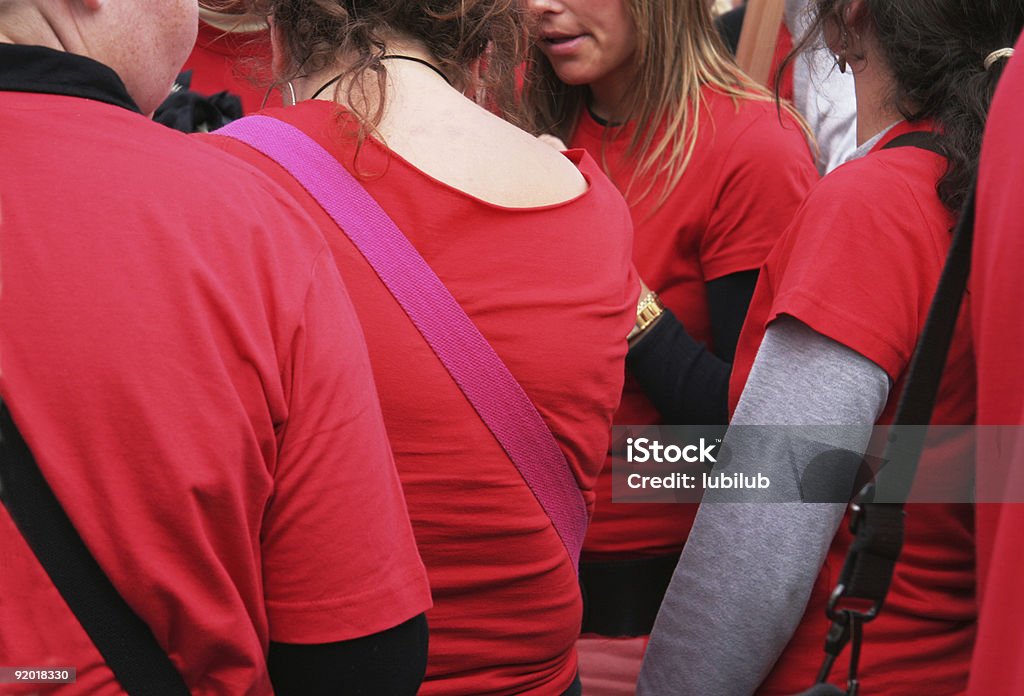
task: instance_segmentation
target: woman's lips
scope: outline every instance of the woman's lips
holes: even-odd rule
[[[585,39],[587,35],[579,35],[575,36],[549,36],[542,39],[546,52],[551,55],[560,56],[568,55],[574,53]]]

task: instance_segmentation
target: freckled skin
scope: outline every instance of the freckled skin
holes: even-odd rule
[[[99,0],[99,13],[107,13],[111,31],[99,40],[103,43],[96,49],[103,57],[93,56],[115,69],[144,114],[151,114],[167,95],[176,75],[187,58],[194,44],[198,28],[198,4],[193,0]]]

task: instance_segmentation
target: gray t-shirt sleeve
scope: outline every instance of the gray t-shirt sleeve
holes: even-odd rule
[[[846,507],[841,503],[774,502],[723,502],[729,494],[707,491],[655,623],[638,684],[639,696],[741,696],[752,693],[770,672],[803,615],[811,589]],[[785,428],[744,428],[755,425],[844,426],[829,428],[826,445],[862,454],[867,446],[873,426],[887,401],[890,386],[887,374],[873,362],[789,317],[774,321],[766,333],[723,446],[733,452],[728,471],[768,475],[780,500],[800,500],[807,463],[821,448],[820,440],[811,445]],[[851,485],[854,471],[840,466],[825,473],[842,487]]]

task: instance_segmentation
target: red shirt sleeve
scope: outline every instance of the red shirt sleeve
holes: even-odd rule
[[[704,279],[708,281],[734,273],[759,267],[818,177],[804,135],[790,117],[783,117],[784,129],[779,129],[779,116],[774,106],[766,104],[745,129],[735,131],[734,141],[727,151],[727,158],[719,172],[707,229],[701,240],[700,253]]]
[[[882,367],[894,382],[898,380],[911,356],[941,268],[945,254],[942,242],[921,229],[934,228],[935,210],[924,210],[900,171],[877,162],[857,162],[834,171],[813,190],[781,245],[790,253],[784,267],[773,270],[774,301],[767,322],[782,314],[794,316],[824,335],[852,349]],[[933,158],[939,167],[937,155],[916,151],[910,156]],[[868,177],[862,170],[865,165],[873,169]]]
[[[362,333],[329,251],[326,247],[314,267],[302,319],[292,338],[292,364],[284,366],[283,382],[290,387],[287,424],[279,435],[280,453],[274,473],[275,492],[266,514],[262,545],[265,591],[272,641],[295,643],[335,642],[390,629],[432,606],[425,571],[416,549],[405,502],[386,435]]]

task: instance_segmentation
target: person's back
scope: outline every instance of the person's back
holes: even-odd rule
[[[0,169],[0,238],[3,278],[0,306],[0,392],[48,482],[90,551],[125,600],[149,627],[194,694],[272,693],[266,655],[271,644],[340,642],[390,629],[423,612],[430,602],[387,444],[359,327],[328,250],[286,195],[253,169],[143,118],[116,72],[90,59],[40,46],[0,44],[0,129],[5,143]],[[75,667],[78,680],[67,693],[120,694],[124,692],[5,512],[0,513],[0,662],[9,665]]]
[[[423,693],[561,693],[575,671],[572,647],[580,620],[579,590],[573,567],[557,534],[520,474],[370,266],[331,221],[305,196],[308,211],[326,234],[363,325],[388,430],[420,549],[430,574],[435,607],[428,617],[431,628],[430,660]],[[593,184],[584,194],[557,204],[510,208],[476,197],[436,179],[374,141],[364,144],[358,160],[361,169],[384,173],[361,182],[414,245],[509,368],[552,429],[588,501],[606,447],[608,429],[621,385],[626,332],[631,322],[633,299],[628,279],[628,211],[591,158],[576,159]],[[312,100],[292,108],[265,112],[313,134],[335,118],[335,106]],[[317,140],[341,162],[352,161],[354,143],[340,144],[327,133]],[[259,165],[259,155],[238,146],[224,145]],[[294,181],[290,187],[299,201],[305,194]]]
[[[996,93],[987,124],[979,169],[976,224],[970,285],[971,315],[978,380],[978,423],[980,427],[977,454],[977,501],[976,517],[979,619],[967,694],[1024,693],[1024,666],[1016,659],[1024,650],[1024,636],[1019,629],[1024,610],[1024,598],[1019,589],[1024,560],[1019,549],[1024,528],[1024,439],[1019,434],[1024,423],[1024,374],[1019,363],[1024,331],[1019,283],[1024,264],[1024,237],[1021,233],[1022,217],[1019,114],[1024,102],[1024,54],[1010,59]],[[1024,40],[1018,39],[1015,50],[1024,50]],[[1000,61],[1008,52],[1000,51]]]
[[[389,34],[385,54],[371,70],[385,71],[387,109],[360,147],[354,135],[364,123],[354,114],[345,78],[336,92],[322,86],[351,66],[338,50],[322,73],[294,78],[298,105],[264,112],[307,133],[352,173],[395,222],[508,367],[560,445],[576,484],[588,501],[606,446],[611,416],[621,389],[626,334],[631,326],[637,288],[631,276],[629,216],[623,200],[592,159],[580,153],[560,154],[474,104],[448,85],[466,89],[469,63],[451,63],[430,51],[431,40]],[[580,620],[581,603],[573,561],[526,481],[363,256],[293,178],[252,148],[228,141],[220,145],[256,164],[302,201],[329,241],[364,328],[390,438],[434,596],[430,652],[423,694],[561,694],[571,687],[577,669],[573,647]],[[285,56],[302,55],[306,45],[292,15],[284,22],[274,15]],[[372,24],[389,11],[369,2],[359,3],[360,21]],[[458,30],[457,20],[437,20],[438,33]],[[491,68],[506,58],[504,45],[487,57]],[[367,91],[376,96],[376,77],[369,74]],[[404,18],[423,14],[409,2]],[[372,102],[361,114],[374,114]]]

